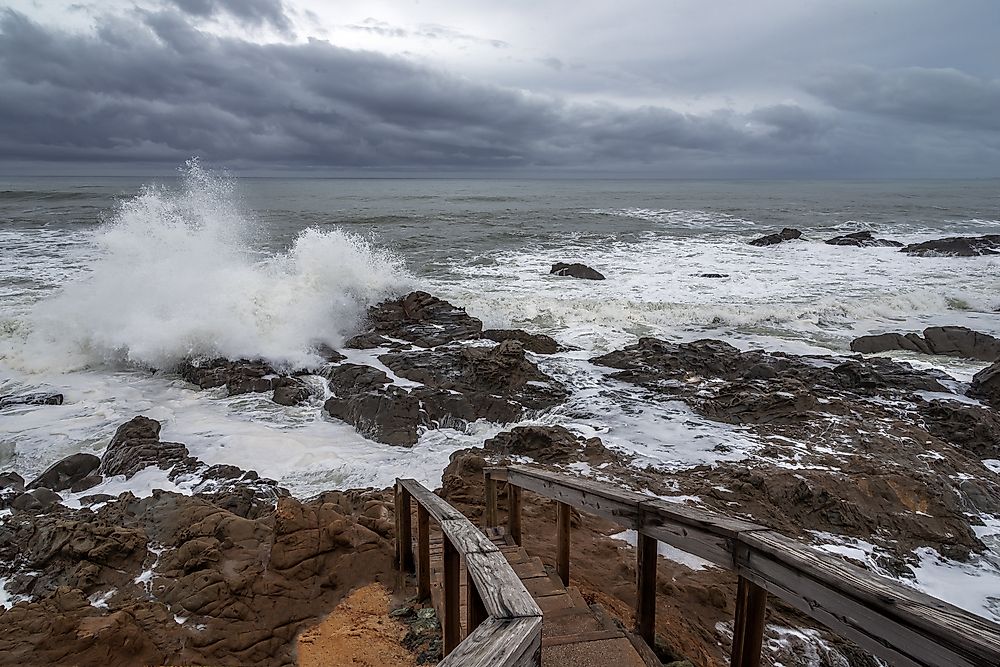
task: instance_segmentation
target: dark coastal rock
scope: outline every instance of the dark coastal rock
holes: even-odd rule
[[[383,389],[373,390],[343,398],[335,397],[328,399],[324,405],[325,409],[331,416],[351,424],[363,435],[382,443],[401,446],[413,446],[418,440],[417,430],[420,420],[420,403],[418,398],[395,386]]]
[[[989,367],[979,372],[974,376],[968,391],[968,395],[976,398],[982,399],[996,409],[1000,410],[1000,360]]]
[[[755,246],[762,247],[779,244],[786,241],[793,240],[801,238],[802,234],[799,230],[791,228],[784,228],[781,232],[763,236],[754,240],[750,241],[750,245]]]
[[[502,433],[484,442],[483,449],[487,453],[504,457],[515,456],[526,456],[537,462],[548,463],[566,463],[578,461],[598,462],[606,453],[606,449],[599,438],[585,439],[577,436],[561,426],[522,426]]]
[[[71,489],[75,492],[84,490],[99,483],[100,477],[91,475],[98,470],[101,462],[100,458],[94,455],[85,453],[76,453],[65,458],[50,467],[26,486],[27,490],[44,487],[54,491],[60,491]]]
[[[932,256],[936,255],[953,256],[961,256],[965,257],[1000,254],[1000,235],[985,235],[976,237],[950,237],[904,246],[901,251],[911,255],[920,256]]]
[[[581,263],[568,263],[558,262],[553,264],[550,270],[550,274],[590,280],[605,280],[605,276],[594,269]]]
[[[183,363],[178,370],[182,378],[204,389],[226,386],[229,395],[235,395],[254,392],[262,393],[273,390],[277,371],[264,361],[241,360],[233,361],[221,358],[217,359]]]
[[[835,237],[825,241],[825,244],[841,246],[868,247],[903,247],[903,243],[891,240],[875,238],[872,232],[868,231],[863,231]]]
[[[934,400],[920,406],[920,412],[929,433],[949,443],[967,450],[979,458],[988,459],[1000,459],[1000,415],[996,411],[955,401]]]
[[[398,299],[383,302],[369,309],[367,317],[369,329],[348,341],[345,346],[360,348],[380,347],[391,338],[407,341],[419,347],[429,348],[457,341],[478,339],[482,329],[482,322],[468,315],[465,310],[425,292],[417,291]]]
[[[544,334],[531,334],[521,329],[509,330],[493,330],[482,331],[482,337],[499,343],[508,340],[516,340],[527,350],[539,354],[553,354],[559,351],[560,347],[556,340]]]
[[[566,399],[565,389],[542,372],[526,358],[523,347],[517,340],[509,339],[494,347],[444,347],[429,351],[394,352],[381,355],[379,360],[400,377],[423,385],[409,390],[393,384],[384,372],[365,365],[344,363],[326,370],[326,377],[335,396],[326,402],[325,409],[331,416],[353,424],[362,435],[387,444],[411,446],[417,442],[419,426],[435,428],[448,427],[462,428],[466,423],[482,419],[500,423],[508,423],[522,418],[527,412],[549,409]]]
[[[859,337],[850,343],[852,351],[867,353],[874,353],[892,350],[904,350],[927,354],[951,356],[990,361],[1000,360],[1000,339],[964,327],[950,326],[946,327],[931,327],[924,330],[923,337],[913,333],[905,334],[891,333]]]
[[[167,470],[187,459],[189,455],[187,447],[179,443],[161,442],[159,438],[160,423],[142,416],[137,416],[119,427],[101,458],[100,472],[107,476],[124,475],[127,479],[146,467],[155,466]]]
[[[283,377],[276,380],[272,400],[279,405],[291,406],[296,405],[307,400],[311,394],[308,386],[302,381],[295,378]]]
[[[335,349],[325,344],[320,344],[315,347],[314,352],[324,360],[330,363],[334,363],[342,361],[346,359],[345,356]]]
[[[12,510],[35,512],[43,512],[58,504],[61,500],[61,496],[53,491],[43,487],[28,491],[17,496],[10,501],[9,506]]]
[[[22,494],[25,490],[25,481],[22,476],[15,472],[9,471],[10,472],[0,473],[0,509],[5,509],[14,498]]]
[[[29,393],[31,394],[11,395],[0,397],[0,409],[13,406],[22,405],[62,405],[65,397],[59,393]]]
[[[703,273],[698,275],[698,277],[707,278],[719,279],[724,278],[728,278],[730,274],[712,273]]]

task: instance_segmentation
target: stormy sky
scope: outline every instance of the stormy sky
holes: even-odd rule
[[[222,0],[8,0],[0,13],[0,168],[71,171],[89,164],[125,170],[152,165],[177,165],[193,155],[234,169],[315,173],[582,174],[664,177],[999,177],[1000,157],[1000,1],[970,0],[953,3],[917,0],[763,0],[752,2],[686,0],[412,1]]]

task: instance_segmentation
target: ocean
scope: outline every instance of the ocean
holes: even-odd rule
[[[1000,181],[840,182],[237,178],[205,170],[193,162],[175,177],[161,179],[40,177],[0,179],[0,396],[31,391],[61,391],[63,406],[17,406],[0,412],[0,471],[13,470],[29,479],[74,451],[100,454],[118,425],[139,414],[161,421],[165,440],[181,442],[206,463],[228,463],[255,470],[304,498],[328,489],[388,486],[401,474],[435,487],[453,451],[477,445],[508,427],[479,421],[464,429],[428,429],[412,449],[376,443],[323,413],[322,398],[330,392],[313,377],[317,398],[295,407],[278,406],[262,393],[227,397],[224,390],[198,391],[169,370],[189,357],[262,357],[289,368],[309,366],[319,341],[337,347],[358,328],[368,305],[418,288],[463,306],[489,328],[515,327],[551,335],[569,349],[536,362],[573,391],[570,400],[535,421],[563,425],[635,455],[634,464],[672,470],[743,457],[759,443],[751,430],[704,419],[679,401],[652,400],[628,384],[612,382],[588,358],[650,336],[674,340],[721,338],[742,349],[759,348],[797,353],[847,354],[853,337],[870,333],[919,331],[930,325],[962,325],[1000,337],[1000,257],[910,257],[891,247],[863,248],[826,245],[824,239],[863,229],[906,244],[945,236],[1000,233]],[[983,614],[985,596],[1000,597],[1000,556],[975,568],[929,562],[919,572],[919,587]],[[153,467],[127,481],[113,478],[86,492],[149,494],[154,487],[190,493]],[[920,367],[938,367],[965,382],[985,363],[899,352],[891,355]],[[581,261],[606,274],[603,282],[549,275],[556,261]],[[787,226],[801,230],[804,239],[761,248],[747,242]],[[373,352],[354,350],[348,360],[378,365]],[[966,582],[988,573],[970,597]],[[64,494],[66,504],[79,504],[78,494]]]

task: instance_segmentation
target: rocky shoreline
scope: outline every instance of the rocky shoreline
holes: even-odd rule
[[[59,663],[106,665],[134,659],[147,663],[294,664],[296,635],[315,624],[356,586],[377,581],[395,587],[392,559],[393,518],[390,490],[331,491],[310,499],[295,499],[275,481],[235,466],[207,464],[192,456],[184,444],[161,440],[159,422],[138,415],[119,427],[101,456],[73,454],[29,482],[11,473],[0,474],[0,578],[11,608],[0,607],[0,664]],[[799,355],[736,348],[718,339],[676,343],[645,337],[634,344],[590,359],[608,388],[627,386],[652,401],[679,401],[705,419],[743,429],[759,444],[742,459],[672,470],[637,463],[635,455],[559,425],[521,424],[451,457],[440,493],[475,519],[482,510],[482,465],[514,460],[611,479],[626,486],[752,519],[808,542],[870,545],[870,567],[903,579],[913,576],[917,549],[930,548],[953,561],[968,561],[990,551],[981,536],[985,520],[1000,516],[1000,474],[982,462],[1000,459],[1000,361],[980,372],[970,384],[883,357]],[[478,419],[511,426],[555,411],[570,398],[573,388],[543,370],[542,358],[566,351],[555,339],[519,330],[489,330],[462,309],[422,291],[372,306],[365,326],[339,350],[317,345],[315,368],[280,369],[260,360],[190,360],[173,371],[199,389],[225,388],[227,394],[267,393],[282,406],[312,401],[371,440],[411,448],[428,428],[463,429]],[[724,664],[734,589],[723,573],[661,559],[664,654],[703,664]],[[574,552],[574,574],[585,594],[626,616],[631,599],[632,556],[611,525],[589,517],[576,517],[581,553]],[[804,642],[834,664],[871,665],[870,659],[779,605],[768,631],[775,660]],[[535,498],[525,508],[529,546],[551,560],[550,504]],[[145,496],[85,493],[103,482],[155,473],[169,489]],[[936,347],[939,332],[924,333],[926,351],[986,358],[994,342],[951,330],[949,339],[973,343]],[[2,398],[6,402],[56,403],[42,395]],[[793,642],[781,628],[807,628]],[[910,335],[885,342],[905,342],[924,352]],[[887,349],[880,338],[863,351]]]

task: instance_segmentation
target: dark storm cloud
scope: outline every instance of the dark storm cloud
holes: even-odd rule
[[[848,127],[843,120],[865,107],[885,108],[858,92],[849,114],[786,103],[759,107],[746,113],[728,109],[688,112],[648,104],[634,109],[612,104],[580,104],[472,81],[398,57],[341,48],[324,41],[261,44],[204,32],[193,27],[189,15],[204,9],[195,3],[184,11],[166,10],[99,19],[92,33],[57,32],[9,10],[0,16],[0,155],[9,160],[156,161],[173,164],[195,153],[210,161],[244,165],[346,167],[627,169],[667,175],[820,175],[911,168],[916,158],[940,166],[942,149],[954,160],[1000,165],[1000,148],[955,127],[944,149],[939,140],[913,148],[907,132],[866,121]],[[817,80],[811,91],[826,100],[825,80]]]
[[[203,18],[211,18],[221,15],[228,15],[247,25],[255,26],[270,25],[282,32],[290,32],[291,26],[282,0],[168,0],[168,4],[176,7],[187,14]]]

